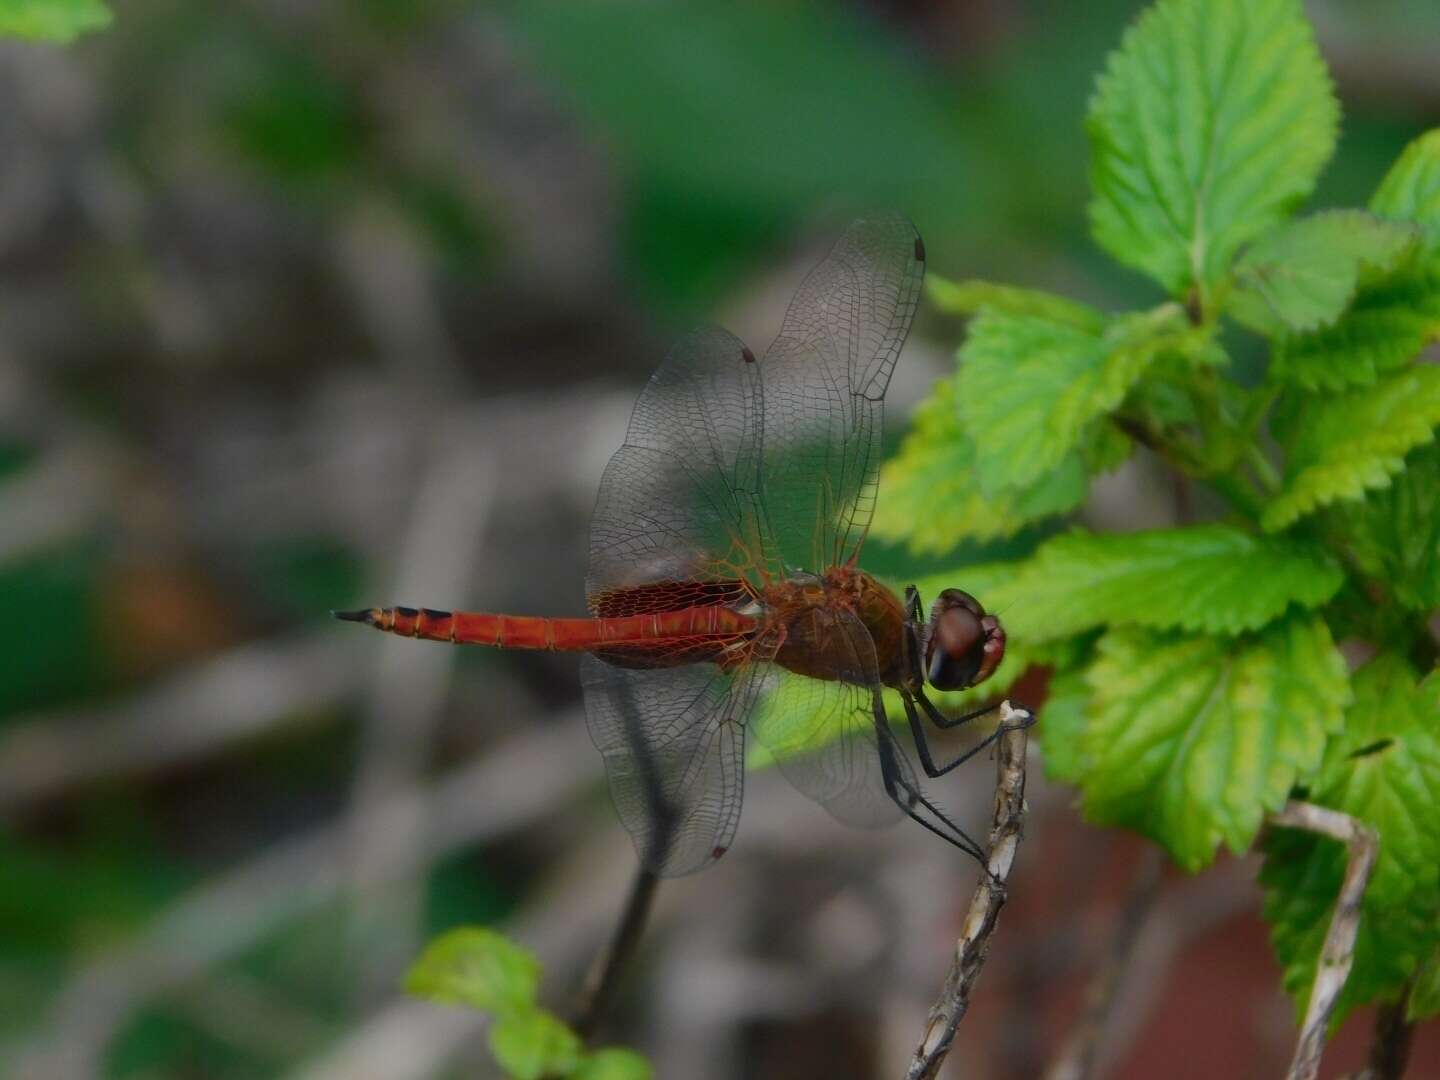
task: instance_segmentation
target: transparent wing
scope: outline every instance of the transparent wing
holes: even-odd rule
[[[740,815],[743,792],[745,725],[757,691],[760,665],[748,664],[728,673],[709,663],[659,669],[622,668],[588,655],[581,660],[589,731],[605,762],[613,802],[644,866],[666,877],[697,871],[720,857],[731,844]]]
[[[591,529],[587,589],[591,608],[596,614],[635,613],[672,606],[699,582],[736,582],[754,578],[765,560],[759,544],[758,512],[762,404],[759,365],[739,339],[719,328],[705,328],[688,335],[675,346],[637,399],[624,443],[610,460],[601,483]],[[737,590],[723,585],[708,602],[727,602]]]
[[[820,572],[827,566],[843,563],[857,553],[873,514],[883,421],[883,399],[917,305],[924,269],[924,250],[913,224],[901,215],[877,215],[852,223],[823,262],[807,277],[791,303],[779,335],[760,363],[764,381],[765,526],[771,552],[778,553],[785,567]]]
[[[767,676],[764,702],[755,710],[753,725],[757,739],[770,751],[781,771],[796,788],[826,808],[837,819],[854,826],[873,827],[891,824],[906,813],[887,788],[880,738],[884,737],[897,791],[918,792],[918,780],[888,728],[877,728],[873,697],[879,686],[873,642],[862,622],[846,612],[817,609],[802,616],[803,625],[792,625],[791,633],[824,635],[830,642],[844,681],[803,677],[775,667]]]

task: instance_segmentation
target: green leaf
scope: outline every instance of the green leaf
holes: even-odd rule
[[[1340,210],[1321,213],[1287,223],[1264,235],[1240,257],[1235,268],[1236,291],[1228,302],[1234,314],[1252,328],[1271,335],[1312,330],[1335,322],[1354,298],[1362,269],[1377,274],[1389,273],[1415,248],[1416,233],[1406,226],[1384,221],[1358,210]]]
[[[1355,1005],[1377,999],[1393,999],[1421,960],[1429,956],[1440,938],[1440,800],[1440,677],[1433,676],[1417,688],[1415,673],[1396,655],[1383,653],[1353,675],[1354,701],[1347,713],[1343,732],[1331,739],[1307,799],[1354,816],[1375,828],[1380,838],[1378,858],[1365,896],[1352,970],[1340,998],[1336,1021]],[[1301,1004],[1307,997],[1346,861],[1341,844],[1300,831],[1276,830],[1266,843],[1266,861],[1261,876],[1273,946],[1284,967],[1284,984]]]
[[[1245,638],[1189,637],[1137,629],[1112,629],[1099,642],[1097,659],[1087,673],[1093,695],[1082,747],[1092,764],[1083,779],[1086,812],[1094,821],[1131,827],[1164,845],[1179,865],[1194,871],[1209,862],[1221,841],[1238,854],[1252,843],[1265,812],[1280,808],[1297,779],[1319,764],[1327,734],[1338,729],[1349,694],[1345,664],[1320,617],[1296,615]]]
[[[1413,1023],[1425,1020],[1440,1014],[1440,947],[1437,948],[1417,973],[1407,1004],[1407,1020]]]
[[[949,313],[970,316],[986,310],[1009,315],[1029,315],[1099,334],[1105,326],[1105,316],[1100,311],[1058,295],[1029,289],[977,280],[954,282],[934,274],[928,274],[925,286],[931,300],[941,310]]]
[[[431,942],[406,974],[405,987],[409,993],[443,1003],[465,1005],[482,1010],[501,1013],[533,1004],[539,981],[540,964],[529,951],[513,943],[496,931],[481,927],[463,927],[445,933]]]
[[[1408,146],[1386,176],[1370,202],[1370,209],[1380,216],[1399,221],[1412,222],[1421,226],[1427,238],[1427,246],[1433,251],[1440,251],[1440,127],[1418,138]]]
[[[1287,538],[1256,536],[1223,523],[1125,534],[1092,534],[1078,530],[1047,540],[1014,578],[997,587],[990,603],[1008,612],[1012,636],[1031,643],[1064,637],[1101,625],[1127,625],[1228,634],[1257,629],[1283,615],[1292,604],[1310,608],[1327,602],[1343,583],[1343,573],[1334,558],[1316,545]]]
[[[1086,124],[1091,142],[1092,230],[1098,243],[1121,262],[1150,274],[1177,298],[1195,285],[1204,299],[1226,273],[1238,249],[1282,220],[1310,193],[1334,146],[1339,114],[1330,81],[1299,0],[1161,0],[1139,16],[1100,77]]]
[[[960,355],[961,365],[956,390],[963,427],[974,437],[980,482],[986,492],[1029,487],[1057,468],[1081,441],[1090,422],[1117,408],[1157,355],[1173,347],[1188,333],[1182,311],[1172,304],[1151,311],[1114,318],[1101,335],[1034,316],[1003,314],[986,308],[973,321]]]
[[[1275,343],[1270,369],[1270,378],[1316,390],[1340,390],[1349,386],[1373,384],[1381,375],[1410,363],[1427,344],[1440,338],[1440,258],[1410,258],[1390,275],[1371,280],[1362,280],[1352,304],[1338,322],[1319,331],[1283,337]]]
[[[518,1009],[501,1016],[491,1027],[488,1040],[491,1051],[498,1063],[516,1080],[539,1080],[543,1077],[570,1076],[581,1062],[583,1050],[580,1038],[564,1023],[546,1010],[530,1007]]]
[[[1034,730],[1040,743],[1047,778],[1053,781],[1075,784],[1081,783],[1090,771],[1091,763],[1085,751],[1086,709],[1091,697],[1090,685],[1083,667],[1056,673],[1051,679],[1048,698],[1040,712],[1040,719]]]
[[[619,1048],[607,1048],[592,1053],[583,1060],[577,1070],[571,1074],[573,1080],[651,1080],[652,1070],[645,1058],[631,1050]]]
[[[0,0],[0,36],[12,36],[30,40],[69,43],[85,32],[101,29],[109,25],[112,20],[111,12],[101,0]]]
[[[981,489],[975,463],[976,447],[962,427],[954,399],[953,380],[938,381],[929,397],[919,406],[897,455],[882,466],[878,502],[871,528],[874,536],[893,542],[903,541],[914,553],[945,553],[966,539],[988,540],[1008,537],[1030,522],[1065,512],[1082,503],[1089,489],[1085,469],[1079,454],[1070,454],[1054,470],[1026,488],[989,494]]]
[[[1287,450],[1286,477],[1281,491],[1264,509],[1261,521],[1267,532],[1282,529],[1317,508],[1339,501],[1360,499],[1367,490],[1388,486],[1391,476],[1403,470],[1403,457],[1411,450],[1433,440],[1435,426],[1440,423],[1440,366],[1419,365],[1400,371],[1371,386],[1324,397],[1293,395],[1279,404],[1272,418],[1276,433]]]
[[[1387,487],[1368,494],[1363,503],[1338,505],[1330,514],[1364,573],[1382,582],[1400,604],[1422,614],[1440,608],[1440,445],[1432,444],[1409,455],[1404,468]]]

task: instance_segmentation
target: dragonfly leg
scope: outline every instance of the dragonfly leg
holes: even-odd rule
[[[906,616],[902,632],[902,669],[911,687],[919,688],[924,686],[924,652],[920,638],[922,623],[921,604],[917,588],[913,584],[906,587],[904,608]]]
[[[927,799],[899,765],[898,758],[899,751],[890,730],[882,699],[877,686],[873,695],[876,730],[883,780],[887,794],[910,818],[970,856],[986,868],[987,862],[985,853],[978,843]],[[935,821],[931,821],[921,814],[917,808],[922,808],[934,817]]]
[[[956,758],[943,766],[935,766],[924,729],[910,694],[903,691],[901,693],[911,731],[922,766],[928,777],[935,778],[943,776],[970,759],[993,743],[1007,729],[1002,725],[977,744],[963,752]],[[998,709],[997,705],[957,719],[948,726],[954,726]],[[938,712],[929,701],[921,697],[922,704],[929,706],[927,713],[933,721]]]

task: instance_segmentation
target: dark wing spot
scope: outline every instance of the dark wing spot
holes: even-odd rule
[[[416,609],[397,606],[394,610],[398,616],[409,618],[414,618],[418,617],[419,613]]]
[[[914,254],[917,261],[924,262],[926,259],[926,253],[922,238],[917,235],[914,244]]]
[[[712,850],[712,858],[717,859],[721,857],[726,853],[727,849],[725,846],[716,845]]]
[[[746,363],[756,363],[756,357],[750,348],[747,346],[742,348],[742,354],[743,358]]]

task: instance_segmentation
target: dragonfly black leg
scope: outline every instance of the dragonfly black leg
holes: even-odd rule
[[[936,766],[930,750],[924,728],[917,713],[914,702],[909,694],[902,692],[902,697],[911,731],[922,766],[927,776],[934,778],[943,776],[965,762],[990,745],[1005,728],[998,728],[978,744],[961,753],[957,758],[943,766]]]
[[[876,732],[883,780],[887,794],[910,818],[978,861],[983,869],[987,863],[986,855],[978,843],[926,798],[900,766],[898,757],[899,751],[890,730],[881,695],[876,687],[873,697]],[[922,807],[933,816],[939,825],[920,814],[916,807]]]

